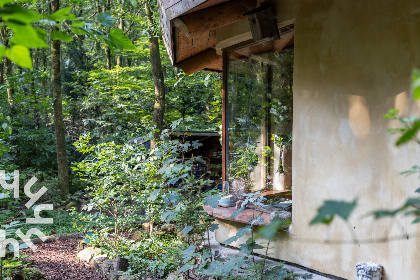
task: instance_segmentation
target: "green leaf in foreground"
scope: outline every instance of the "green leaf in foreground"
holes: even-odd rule
[[[74,14],[70,14],[71,8],[72,7],[67,7],[62,9],[61,9],[50,15],[48,15],[48,18],[55,21],[72,20],[76,19],[76,17]]]
[[[84,35],[88,33],[88,32],[83,29],[79,28],[72,28],[72,32],[78,35]]]
[[[240,252],[246,254],[250,254],[256,249],[263,249],[264,247],[256,243],[254,239],[250,238],[245,242],[247,243],[243,244],[239,244],[241,245],[239,246],[241,250]]]
[[[6,49],[5,53],[7,58],[11,60],[17,64],[18,65],[25,68],[32,68],[32,61],[29,50],[27,47],[19,45],[15,45],[10,49]]]
[[[247,226],[241,228],[237,231],[236,235],[229,238],[223,242],[222,243],[226,245],[228,245],[232,243],[233,242],[235,242],[240,238],[246,234],[250,233],[252,232],[252,228],[251,225],[247,225]]]
[[[209,227],[209,231],[212,232],[213,232],[219,228],[219,224],[213,224]]]
[[[403,144],[406,143],[414,138],[420,130],[420,119],[416,119],[418,120],[414,121],[410,128],[399,138],[396,144],[398,146]]]
[[[110,43],[114,48],[119,49],[133,50],[136,48],[130,39],[126,36],[122,30],[118,29],[111,29],[109,35]]]
[[[14,35],[11,39],[10,41],[12,44],[26,46],[24,47],[31,48],[39,48],[48,47],[48,44],[41,38],[44,37],[31,26],[26,24],[23,24],[8,22],[8,26],[12,29]]]
[[[62,31],[52,31],[50,37],[54,40],[60,40],[66,42],[70,42],[74,39],[71,36]]]
[[[414,99],[416,100],[420,99],[420,70],[418,69],[414,69],[412,75],[412,88],[414,95]]]
[[[5,52],[5,47],[2,45],[0,45],[0,63],[2,63],[3,56]]]
[[[275,220],[269,225],[261,227],[258,231],[258,235],[270,240],[274,238],[277,234],[279,229],[287,227],[289,224],[290,226],[291,221],[285,221]]]
[[[316,216],[311,220],[310,225],[322,223],[327,225],[331,223],[333,219],[336,215],[340,217],[345,220],[347,220],[356,206],[357,204],[357,199],[351,202],[341,201],[335,201],[329,200],[324,202],[324,203],[319,209],[318,207],[318,212]]]
[[[2,8],[1,11],[2,19],[5,21],[13,21],[28,24],[34,21],[38,20],[42,18],[42,15],[36,12],[25,9],[20,6],[20,5],[15,4],[13,5],[9,5]]]
[[[101,12],[97,17],[98,21],[104,26],[107,27],[111,27],[113,23],[114,20],[112,15],[108,12]]]
[[[204,205],[210,206],[212,208],[217,208],[219,204],[219,199],[220,201],[221,197],[222,196],[216,194],[206,197],[203,203],[204,203]]]

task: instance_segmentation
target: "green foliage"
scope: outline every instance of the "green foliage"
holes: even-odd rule
[[[0,260],[0,265],[4,269],[0,269],[1,273],[0,275],[0,279],[5,279],[12,270],[23,270],[25,274],[25,277],[32,280],[38,280],[45,279],[42,274],[41,272],[34,268],[31,268],[31,263],[28,258],[28,257],[24,255],[20,255],[19,257],[15,258],[8,258]]]
[[[6,49],[5,53],[8,59],[12,60],[13,61],[17,64],[21,66],[21,67],[32,68],[32,61],[30,55],[29,50],[27,47],[20,45],[15,45],[10,48],[11,49]]]
[[[114,233],[118,234],[119,229],[127,223],[136,219],[136,215],[132,215],[132,212],[139,211],[141,206],[135,202],[137,194],[136,190],[139,190],[137,175],[133,167],[136,163],[137,158],[141,157],[140,153],[143,147],[124,145],[117,145],[113,143],[105,143],[94,146],[89,146],[90,135],[80,136],[80,140],[74,144],[79,151],[85,154],[89,152],[89,157],[83,161],[76,164],[73,168],[81,178],[81,179],[89,184],[88,189],[92,198],[87,209],[89,211],[93,208],[105,211],[114,218]]]
[[[108,12],[103,12],[99,14],[98,14],[97,18],[99,23],[106,27],[111,27],[113,25],[114,21],[113,16]]]
[[[248,144],[236,148],[236,154],[231,156],[233,156],[233,160],[230,166],[229,172],[236,178],[241,178],[245,180],[250,185],[252,185],[252,182],[250,182],[250,175],[254,168],[258,165],[259,161],[258,153],[256,151],[258,143]]]
[[[109,41],[106,41],[108,45],[109,45],[117,49],[135,50],[136,47],[134,45],[129,38],[125,35],[123,31],[119,29],[111,29],[109,33]]]
[[[396,143],[397,146],[405,144],[410,141],[414,141],[420,144],[420,140],[418,136],[420,129],[420,118],[416,118],[414,115],[408,118],[404,118],[400,116],[398,109],[391,109],[388,114],[383,117],[386,119],[394,119],[399,121],[404,127],[394,129],[390,129],[391,132],[401,134]],[[414,100],[420,100],[420,71],[414,68],[412,76],[412,85],[411,85],[413,93]]]
[[[51,39],[56,40],[60,40],[66,42],[71,42],[73,39],[73,37],[72,37],[66,33],[61,31],[52,31],[50,35]]]
[[[137,275],[142,276],[146,275],[149,277],[161,277],[170,273],[178,269],[181,264],[183,243],[179,240],[176,235],[159,233],[158,231],[149,235],[148,234],[141,240],[132,244],[130,247],[130,254],[126,257],[129,259],[131,270],[128,272],[132,275]]]
[[[420,98],[420,70],[417,69],[413,69],[412,78],[412,88],[415,100],[419,100]]]

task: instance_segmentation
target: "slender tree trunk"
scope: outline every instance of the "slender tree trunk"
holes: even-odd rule
[[[112,59],[111,51],[109,46],[108,45],[105,47],[105,51],[107,62],[107,67],[110,71],[111,70],[113,66]]]
[[[116,65],[120,67],[123,67],[123,58],[121,54],[117,55],[116,61]],[[119,29],[123,31],[124,33],[124,21],[123,16],[122,14],[119,22]],[[121,3],[121,4],[123,8],[124,11],[125,0],[122,0]]]
[[[4,74],[6,86],[7,98],[9,104],[12,108],[13,102],[14,87],[11,80],[12,72],[13,72],[12,63],[10,60],[5,57],[4,58],[3,62],[4,66]],[[9,33],[5,26],[3,26],[1,30],[1,35],[4,47],[9,47]]]
[[[3,84],[4,82],[4,63],[1,63],[0,66],[0,84]]]
[[[33,98],[34,104],[33,108],[34,114],[33,112],[34,117],[35,127],[39,129],[40,123],[40,114],[38,110],[38,104],[39,102],[36,90],[35,75],[35,71],[32,70],[32,74],[28,95]],[[33,59],[33,69],[38,69],[39,65],[35,50],[31,50],[31,56]]]
[[[106,44],[105,51],[107,62],[107,67],[110,71],[112,69],[113,65],[113,59],[111,51],[109,46],[107,45]],[[103,6],[103,12],[111,10],[110,9],[111,5],[110,0],[106,0],[106,5]]]
[[[165,108],[165,91],[164,78],[161,60],[160,55],[159,44],[159,40],[156,33],[153,30],[154,23],[152,11],[148,1],[145,1],[145,9],[148,21],[149,35],[149,40],[150,56],[152,72],[154,80],[155,90],[155,100],[153,112],[152,123],[155,127],[154,138],[157,142],[161,134],[163,128],[163,124]]]
[[[65,129],[63,117],[61,83],[60,56],[60,40],[51,40],[52,49],[51,60],[52,62],[51,77],[53,93],[54,120],[56,137],[57,157],[58,169],[59,183],[63,198],[66,198],[69,193],[69,177],[67,160],[66,149]],[[59,10],[59,0],[53,0],[50,2],[51,12],[55,12]],[[58,31],[58,28],[54,26],[52,29]]]

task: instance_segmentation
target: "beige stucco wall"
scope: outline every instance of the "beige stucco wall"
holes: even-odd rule
[[[408,196],[415,196],[414,192],[420,185],[418,176],[403,177],[399,173],[420,162],[420,149],[414,144],[395,147],[396,136],[390,134],[387,129],[398,126],[397,122],[382,119],[390,108],[398,107],[405,115],[420,114],[420,104],[413,104],[409,87],[411,71],[414,66],[420,67],[420,25],[419,2],[414,0],[348,1],[302,1],[295,25],[295,47],[293,153],[293,221],[289,234],[281,234],[272,247],[271,255],[278,258],[348,279],[355,279],[355,264],[361,261],[371,261],[381,263],[384,267],[384,280],[420,279],[420,238],[416,238],[415,234],[420,235],[420,226],[411,224],[412,219],[400,218],[396,224],[389,219],[378,221],[364,215],[373,210],[383,208],[395,208],[402,205]],[[358,199],[358,207],[347,224],[337,218],[330,226],[308,226],[310,221],[324,200],[349,200]],[[220,242],[234,234],[237,224],[222,224],[216,236]],[[409,233],[408,237],[380,243],[371,240],[386,237],[402,237],[402,233]],[[361,242],[352,245],[351,228]],[[334,244],[322,243],[331,238]]]

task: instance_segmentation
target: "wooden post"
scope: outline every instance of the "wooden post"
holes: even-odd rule
[[[228,116],[227,112],[228,104],[228,70],[229,56],[227,52],[223,52],[223,74],[222,80],[223,78],[222,99],[222,170],[223,192],[226,191],[226,185],[228,181],[227,172],[228,172],[227,168],[228,162]]]

